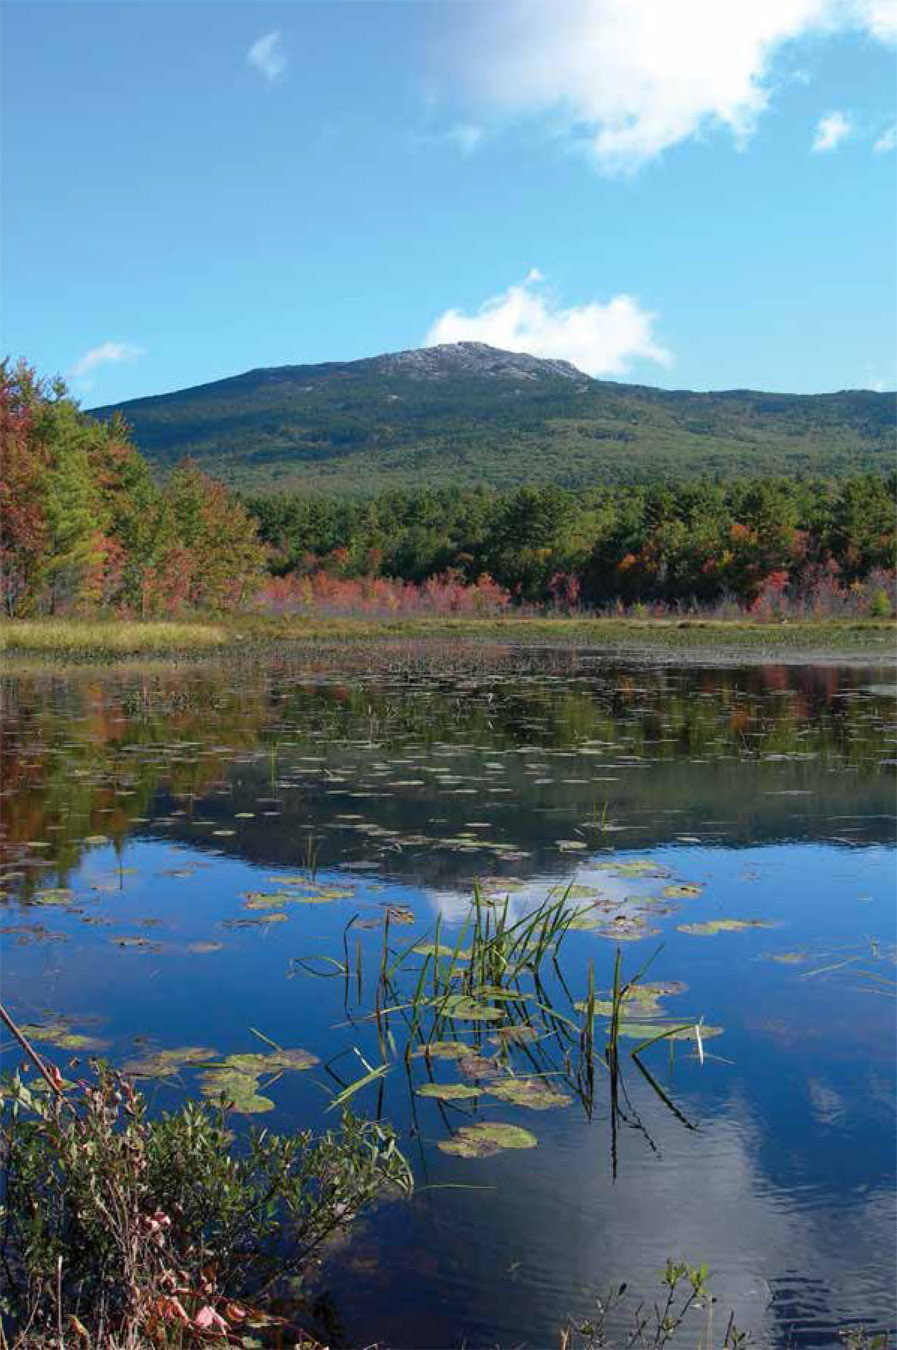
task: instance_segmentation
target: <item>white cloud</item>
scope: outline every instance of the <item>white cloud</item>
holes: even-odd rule
[[[246,56],[248,63],[263,74],[268,80],[273,82],[279,79],[286,69],[287,59],[283,48],[281,32],[274,30],[258,38],[249,49]]]
[[[840,111],[833,112],[821,117],[817,125],[816,131],[812,146],[813,152],[822,153],[833,151],[853,130],[852,125],[848,118]]]
[[[425,339],[425,345],[466,341],[480,341],[505,350],[523,352],[539,357],[567,360],[592,376],[625,374],[633,360],[641,358],[666,366],[673,360],[669,351],[656,341],[653,331],[656,315],[643,310],[636,299],[626,294],[617,294],[604,305],[595,301],[563,309],[542,286],[543,278],[537,269],[532,269],[523,282],[487,299],[473,315],[451,308],[434,321]]]
[[[798,39],[854,29],[882,42],[897,41],[897,0],[664,0],[521,0],[513,5],[483,6],[476,12],[482,29],[467,39],[464,63],[476,97],[509,114],[551,115],[555,128],[587,147],[599,170],[609,173],[631,172],[683,141],[722,127],[743,146],[771,99],[784,56]]]
[[[121,342],[107,341],[89,350],[81,356],[69,372],[72,377],[82,379],[102,365],[134,361],[144,354],[144,350],[133,344]]]
[[[897,0],[857,0],[853,7],[860,26],[864,28],[877,40],[893,44],[897,41]]]
[[[897,122],[878,137],[873,146],[874,151],[880,153],[886,153],[897,149]]]

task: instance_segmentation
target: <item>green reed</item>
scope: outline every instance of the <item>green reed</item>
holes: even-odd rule
[[[595,959],[588,960],[584,1001],[575,1003],[560,960],[564,941],[580,910],[569,902],[569,886],[562,896],[550,896],[538,908],[512,921],[509,896],[494,902],[475,884],[469,913],[448,946],[442,915],[436,917],[430,943],[417,938],[394,945],[389,910],[384,912],[379,955],[370,993],[369,1012],[352,1016],[351,1025],[373,1023],[381,1065],[371,1065],[354,1046],[365,1073],[341,1089],[339,1101],[385,1076],[391,1060],[403,1061],[411,1093],[411,1061],[416,1051],[429,1063],[428,1048],[463,1023],[471,1054],[479,1053],[485,1032],[492,1031],[490,1057],[514,1074],[514,1062],[523,1062],[527,1073],[558,1078],[575,1094],[590,1118],[594,1108],[596,1064],[608,1073],[614,1158],[618,1118],[625,1119],[620,1046],[628,1009],[637,998],[637,986],[661,949],[657,949],[633,974],[624,975],[621,947],[615,950],[611,975],[610,1012],[604,1043],[596,1044],[596,1019],[600,1014]],[[696,1024],[659,1025],[656,1034],[642,1039],[628,1054],[659,1100],[689,1128],[693,1128],[639,1058],[651,1045],[676,1035]],[[361,940],[356,936],[353,961],[347,935],[357,916],[345,926],[342,962],[333,961],[333,974],[343,974],[347,990],[353,979],[358,1009],[363,1009],[365,988]],[[544,980],[550,970],[571,1007],[563,1011]],[[695,1035],[700,1059],[704,1060],[699,1021]],[[326,974],[297,960],[296,964],[309,973]],[[489,1015],[495,1007],[502,1009],[500,1020]]]

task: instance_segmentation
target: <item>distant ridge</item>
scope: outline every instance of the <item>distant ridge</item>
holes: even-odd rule
[[[160,471],[188,453],[210,472],[237,486],[253,489],[288,488],[359,496],[392,487],[457,485],[507,487],[526,482],[577,486],[665,478],[775,474],[835,476],[851,472],[893,470],[897,408],[894,395],[858,390],[819,395],[776,394],[743,389],[709,393],[674,391],[592,379],[569,363],[501,350],[482,343],[462,342],[384,354],[350,362],[261,368],[203,385],[92,410],[100,418],[120,411],[131,425],[139,448]]]

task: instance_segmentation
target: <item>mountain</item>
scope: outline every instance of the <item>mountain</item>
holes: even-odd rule
[[[895,396],[862,390],[819,395],[788,395],[742,390],[708,393],[666,390],[592,379],[568,363],[504,351],[479,343],[464,342],[393,353],[353,362],[264,368],[196,387],[91,410],[99,418],[123,413],[143,454],[162,472],[188,453],[208,471],[235,486],[250,489],[300,489],[358,496],[392,487],[457,484],[508,487],[523,483],[554,482],[567,487],[705,475],[837,475],[864,470],[890,471],[894,466]]]

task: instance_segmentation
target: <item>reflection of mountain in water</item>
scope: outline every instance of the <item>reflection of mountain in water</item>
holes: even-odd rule
[[[510,789],[506,802],[479,789],[461,799],[448,796],[438,782],[359,797],[365,767],[343,760],[338,765],[348,781],[344,790],[305,780],[282,786],[266,808],[279,814],[240,822],[238,836],[222,840],[211,831],[230,822],[234,812],[250,811],[265,792],[264,771],[243,766],[227,799],[203,798],[193,810],[208,826],[194,826],[176,818],[160,832],[201,847],[204,841],[258,864],[297,866],[305,861],[310,837],[320,866],[372,863],[395,878],[450,888],[475,876],[548,874],[559,879],[573,871],[581,851],[649,849],[687,838],[734,847],[797,840],[841,840],[845,846],[893,841],[892,784],[886,776],[877,778],[791,766],[651,761],[617,767],[615,784],[588,781],[572,786],[556,780],[535,789],[513,761],[501,781]],[[460,779],[484,781],[478,757],[454,762]],[[488,830],[467,828],[486,817]],[[339,821],[336,816],[360,815],[358,822]],[[169,798],[158,804],[164,812],[172,804]]]
[[[28,862],[27,842],[43,842],[41,858],[64,872],[76,863],[86,839],[99,833],[120,842],[130,831],[181,839],[267,864],[297,866],[315,855],[319,865],[373,864],[386,873],[446,890],[465,885],[476,875],[568,876],[579,855],[614,849],[645,850],[683,838],[738,846],[795,839],[840,841],[845,845],[892,841],[893,780],[886,731],[893,700],[870,688],[868,672],[831,668],[659,669],[597,665],[589,655],[552,653],[490,664],[481,654],[467,664],[381,667],[371,672],[292,669],[278,658],[249,672],[225,666],[166,671],[141,677],[126,672],[9,679],[4,772],[5,847],[13,860]]]

